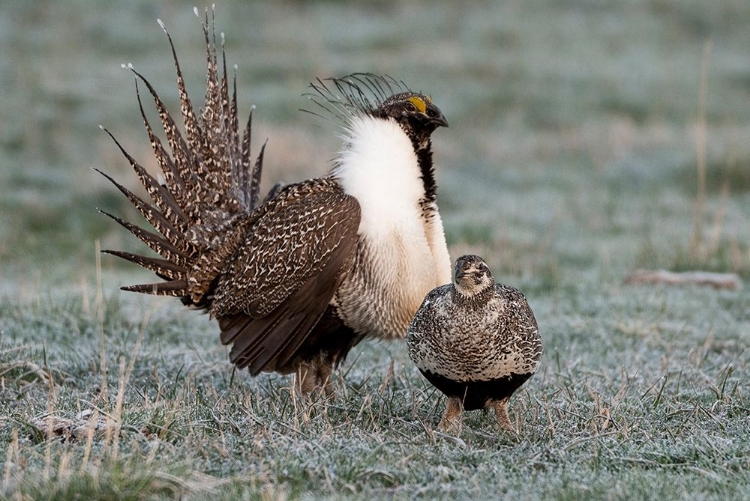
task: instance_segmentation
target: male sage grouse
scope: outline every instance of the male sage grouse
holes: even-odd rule
[[[448,126],[445,118],[429,97],[409,90],[404,84],[389,77],[362,74],[312,83],[310,98],[325,113],[341,122],[344,132],[342,149],[327,175],[272,190],[261,202],[258,198],[264,148],[252,164],[250,149],[250,118],[243,133],[238,126],[236,83],[230,96],[222,39],[221,61],[217,57],[215,34],[207,14],[201,21],[207,49],[207,88],[204,107],[197,112],[189,99],[172,41],[167,32],[176,68],[184,135],[149,82],[129,65],[152,96],[168,143],[169,151],[153,131],[138,100],[148,136],[164,180],[157,181],[115,141],[137,173],[151,200],[143,200],[104,174],[128,198],[157,232],[152,232],[108,214],[158,254],[160,258],[110,250],[104,251],[156,272],[163,282],[122,287],[127,291],[180,297],[183,304],[208,311],[218,322],[223,344],[231,344],[230,361],[254,375],[261,372],[298,373],[301,390],[326,389],[331,371],[362,338],[401,339],[427,291],[450,280],[450,261],[438,208],[430,136],[439,126]]]
[[[482,258],[474,255],[465,255],[456,260],[454,283],[437,287],[427,295],[408,330],[407,341],[410,356],[424,376],[449,398],[439,426],[445,430],[459,423],[461,410],[492,408],[500,424],[508,430],[513,430],[507,411],[507,403],[512,394],[537,371],[542,353],[542,345],[536,320],[524,296],[515,288],[501,284],[496,284],[488,267]]]

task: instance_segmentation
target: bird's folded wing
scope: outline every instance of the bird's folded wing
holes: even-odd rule
[[[358,201],[327,181],[318,180],[291,186],[269,202],[250,230],[246,241],[238,250],[232,262],[222,274],[215,288],[211,313],[220,321],[222,343],[233,344],[231,359],[241,367],[248,366],[253,373],[280,365],[291,357],[313,328],[330,302],[344,275],[351,266],[356,248],[360,213]]]
[[[309,278],[299,290],[269,314],[261,318],[254,318],[244,313],[234,314],[218,318],[222,342],[226,344],[233,343],[229,360],[240,368],[247,368],[253,376],[264,370],[269,371],[288,372],[289,362],[312,331],[325,311],[341,279],[341,275],[337,269],[341,263],[341,259],[354,244],[346,243],[336,254],[333,259],[329,260],[319,274]]]
[[[354,249],[345,244],[356,241],[361,209],[355,198],[345,194],[339,187],[326,180],[312,180],[307,182],[289,186],[263,208],[262,212],[248,229],[246,238],[218,278],[211,312],[216,316],[242,312],[256,318],[265,317],[298,291],[310,278],[319,274],[332,258],[343,264],[349,256],[341,256],[342,249],[347,248],[350,254]]]

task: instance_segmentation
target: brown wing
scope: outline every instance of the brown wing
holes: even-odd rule
[[[215,289],[212,312],[220,322],[222,343],[233,345],[229,358],[240,367],[248,367],[251,373],[256,374],[263,370],[275,370],[291,358],[324,313],[343,277],[351,266],[360,218],[360,209],[356,199],[344,193],[336,183],[323,179],[291,186],[282,190],[253,225],[248,241],[240,248],[238,256],[220,277]]]
[[[341,259],[337,256],[324,267],[319,275],[312,277],[293,295],[267,316],[260,318],[255,318],[243,313],[218,318],[222,333],[222,341],[226,344],[232,341],[233,345],[230,353],[230,361],[240,368],[247,367],[250,373],[255,375],[263,371],[289,372],[289,360],[297,356],[299,349],[318,323],[330,302],[342,276],[338,269]],[[347,245],[342,246],[341,257],[355,247]]]

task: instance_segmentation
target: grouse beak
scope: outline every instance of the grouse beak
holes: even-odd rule
[[[447,121],[445,117],[441,111],[436,109],[437,113],[436,115],[429,117],[429,122],[433,124],[437,127],[444,127],[448,128],[449,126]]]
[[[455,269],[454,274],[456,280],[460,279],[470,274],[470,270],[466,269],[469,268],[463,262],[459,261],[456,265]]]
[[[426,122],[426,123],[431,124],[434,128],[441,127],[448,127],[448,123],[444,115],[440,109],[429,100],[426,107],[421,113],[422,117]]]

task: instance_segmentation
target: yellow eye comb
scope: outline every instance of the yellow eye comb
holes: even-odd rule
[[[426,111],[426,104],[421,98],[414,96],[409,98],[408,97],[408,101],[412,103],[421,113],[425,113]]]

